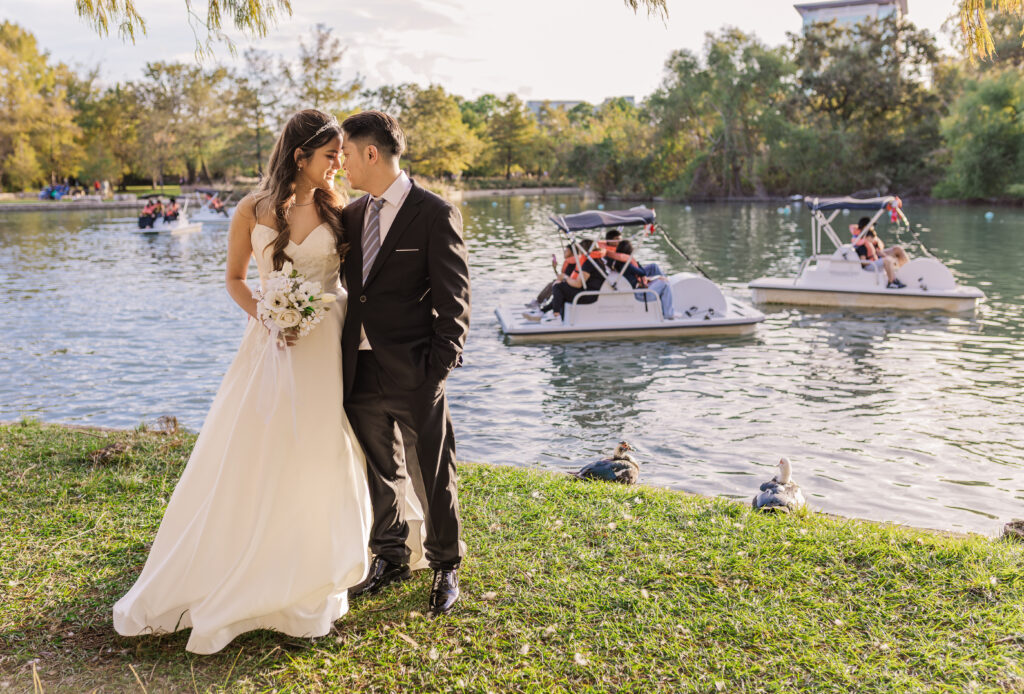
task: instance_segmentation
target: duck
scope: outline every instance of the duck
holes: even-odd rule
[[[627,441],[620,441],[615,448],[611,458],[601,459],[588,464],[576,473],[576,477],[582,479],[599,480],[624,484],[635,484],[639,477],[639,463],[628,453],[635,450]]]
[[[1005,524],[1003,534],[1003,538],[1007,540],[1015,540],[1024,542],[1024,519],[1014,519],[1010,522]]]
[[[769,481],[760,485],[760,493],[753,498],[752,506],[755,510],[768,511],[788,512],[802,508],[805,504],[805,498],[799,486],[792,479],[792,466],[788,458],[782,456],[778,464],[779,470],[778,474]]]

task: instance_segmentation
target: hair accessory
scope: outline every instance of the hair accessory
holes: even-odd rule
[[[335,116],[330,116],[329,120],[325,123],[312,135],[299,145],[299,147],[303,147],[323,132],[332,128],[340,130],[340,126]]]

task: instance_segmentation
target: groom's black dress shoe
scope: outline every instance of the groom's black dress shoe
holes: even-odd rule
[[[434,571],[434,577],[429,599],[429,610],[435,615],[441,615],[450,612],[460,595],[457,572],[455,569],[442,569]]]
[[[373,595],[393,583],[406,580],[412,577],[408,564],[397,564],[380,557],[374,557],[371,563],[367,577],[363,582],[349,589],[349,596],[354,597],[362,595]]]

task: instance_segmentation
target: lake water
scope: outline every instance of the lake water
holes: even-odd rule
[[[762,307],[768,316],[751,338],[507,346],[492,311],[498,301],[526,300],[550,278],[549,255],[559,247],[548,214],[579,211],[589,203],[576,196],[471,200],[462,205],[473,274],[473,322],[464,365],[448,383],[461,459],[569,471],[608,451],[623,437],[637,447],[645,483],[712,495],[749,499],[783,453],[788,456],[813,508],[838,514],[993,535],[1011,517],[1024,517],[1024,454],[1021,443],[1024,376],[1024,239],[1024,211],[999,208],[988,222],[981,207],[908,205],[907,213],[923,241],[965,283],[980,286],[989,296],[976,312],[964,315]],[[244,317],[222,289],[227,224],[207,223],[201,233],[183,237],[135,233],[125,211],[6,213],[0,212],[0,420],[29,416],[48,421],[128,427],[168,414],[198,430],[244,329]],[[793,274],[809,248],[809,213],[781,215],[774,205],[657,205],[658,218],[672,238],[729,294],[749,300],[745,282],[759,276]],[[641,259],[676,271],[690,268],[663,240],[652,236],[637,251]]]

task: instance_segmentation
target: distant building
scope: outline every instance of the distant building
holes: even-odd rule
[[[568,111],[585,102],[577,100],[576,101],[566,100],[561,101],[549,100],[530,100],[526,102],[527,108],[533,112],[535,116],[539,117],[541,107],[547,104],[550,108]],[[631,96],[623,97],[610,97],[603,100],[601,106],[617,98],[621,98],[631,105],[635,105],[635,98]]]
[[[793,6],[801,14],[804,29],[815,23],[835,20],[838,26],[852,26],[867,20],[880,20],[903,17],[908,11],[908,0],[834,0],[826,2],[798,4]]]

